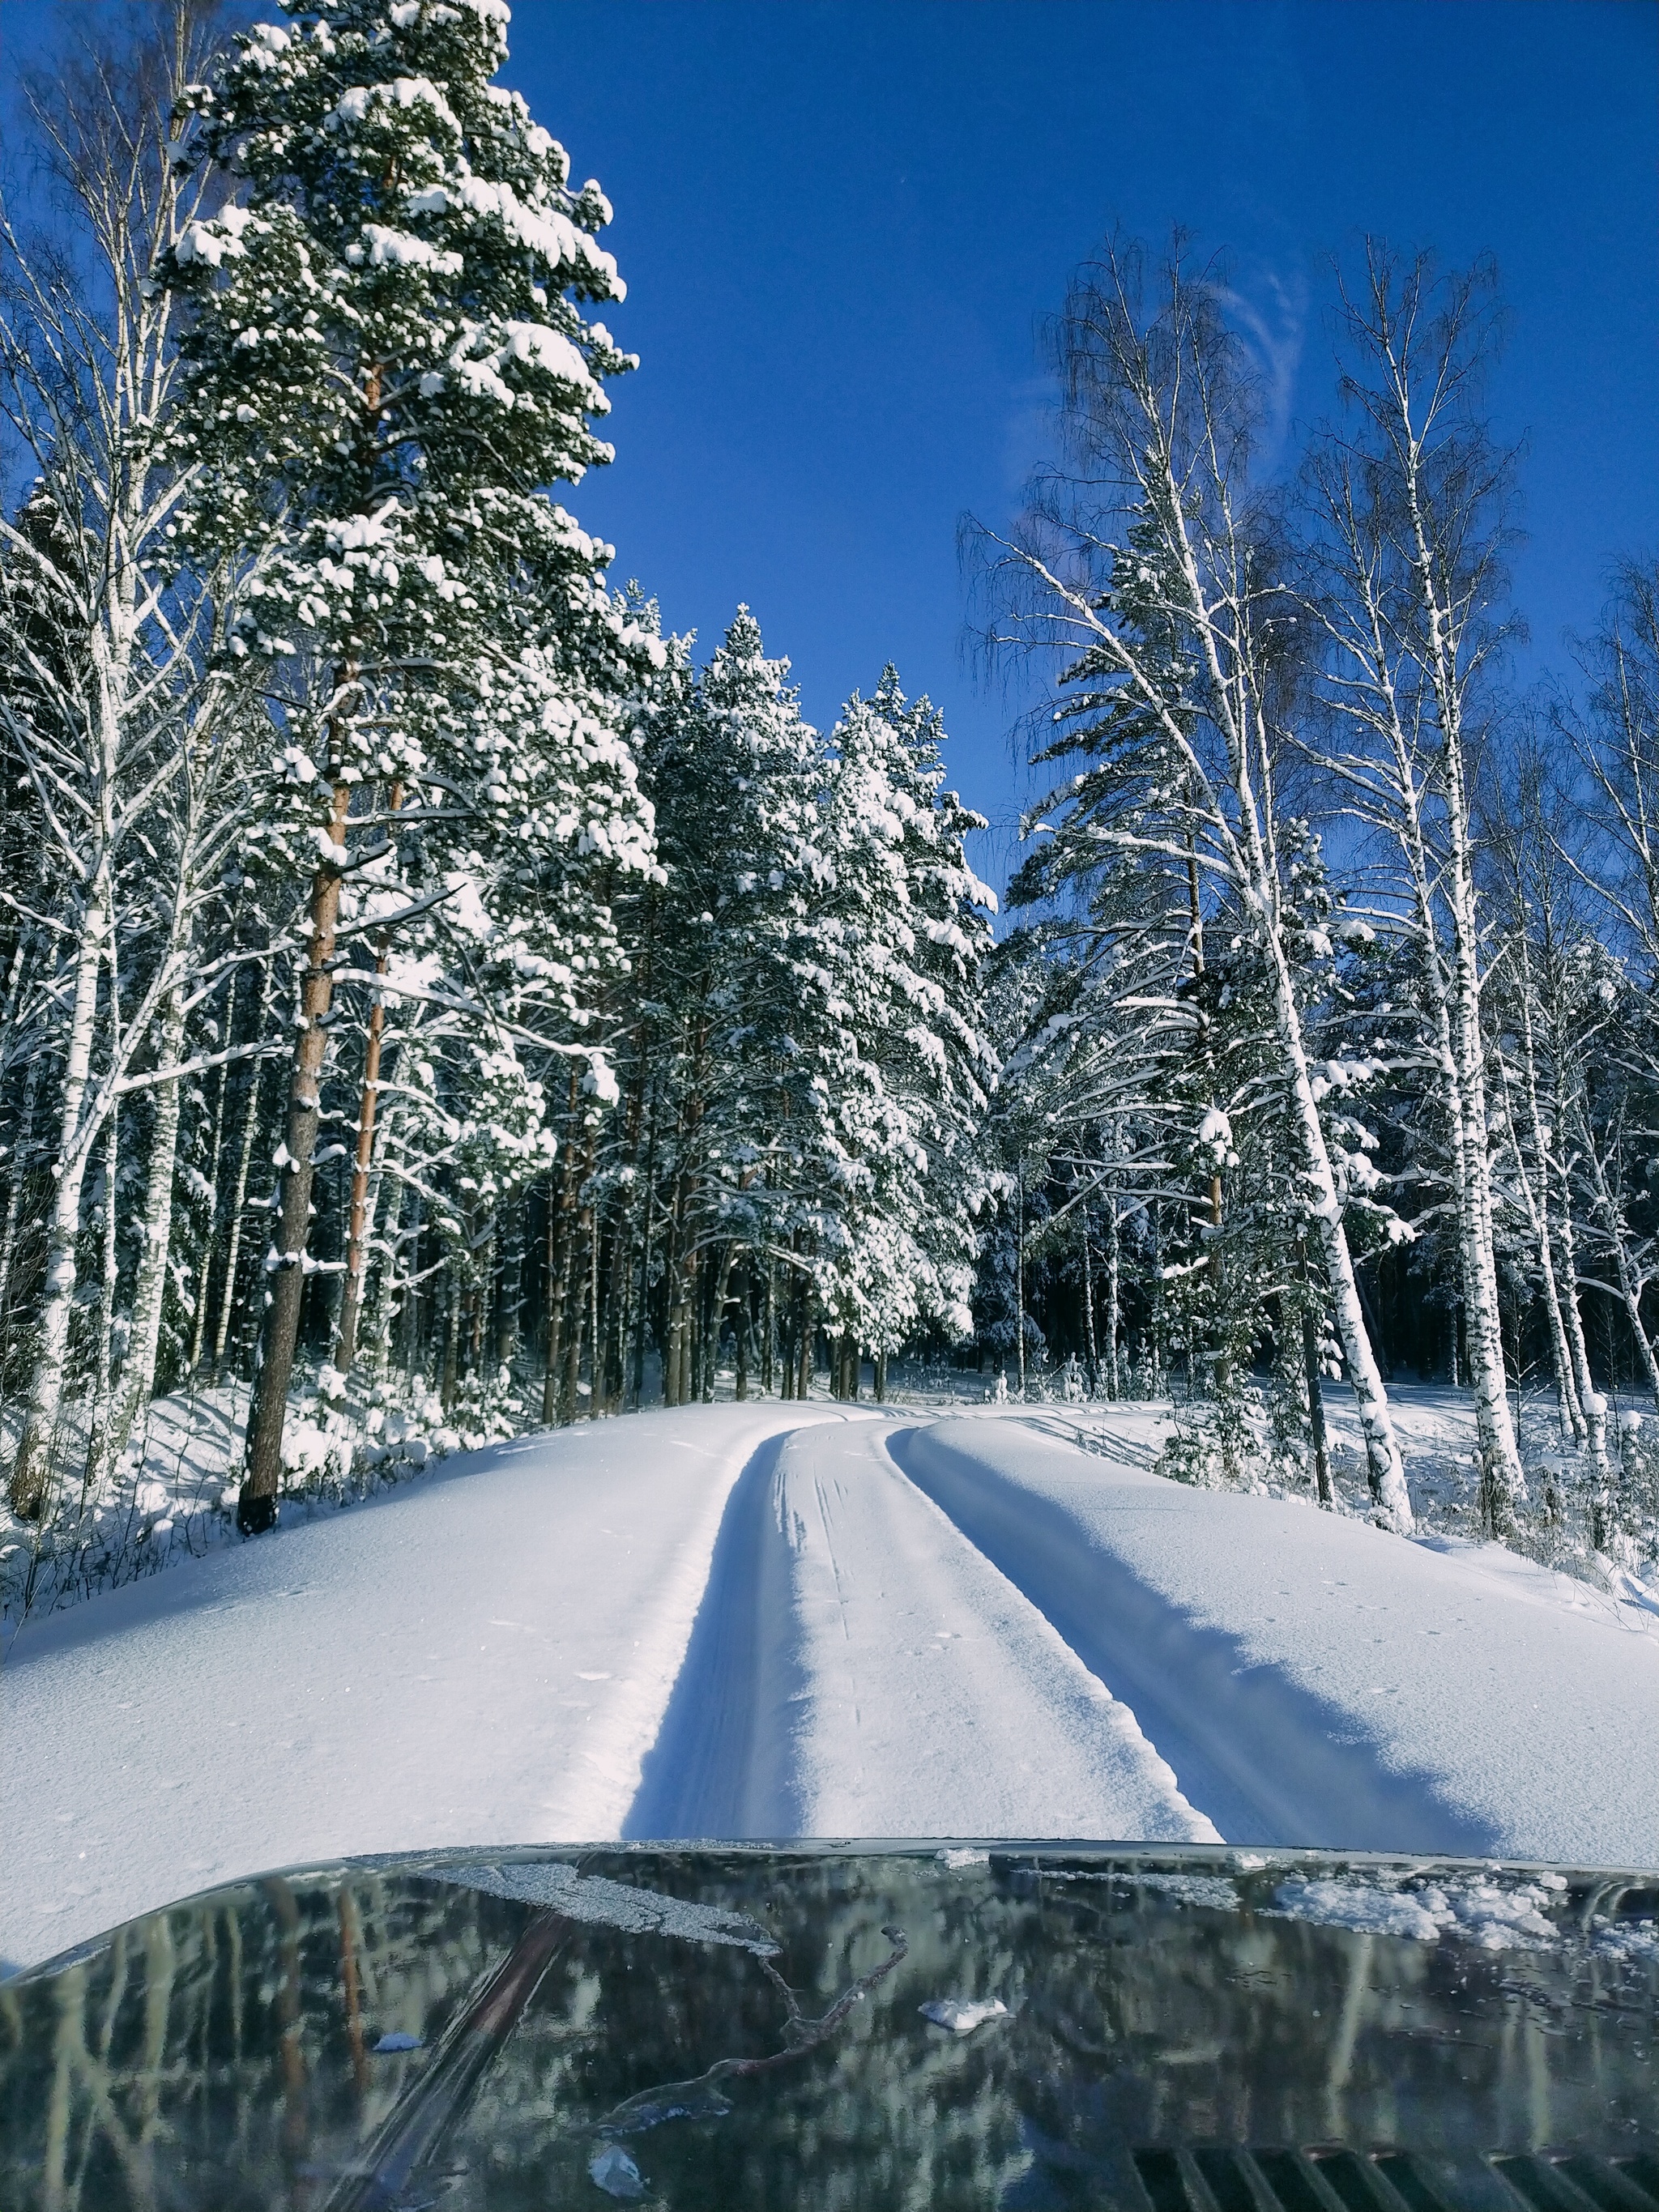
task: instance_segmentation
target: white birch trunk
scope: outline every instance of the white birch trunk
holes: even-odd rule
[[[1463,1155],[1460,1212],[1465,1250],[1466,1341],[1474,1399],[1480,1460],[1482,1517],[1490,1534],[1502,1537],[1511,1528],[1516,1502],[1526,1488],[1510,1406],[1498,1302],[1478,955],[1478,936],[1462,777],[1461,745],[1448,737],[1447,750],[1455,797],[1448,810],[1452,820],[1452,882],[1449,891],[1454,926],[1453,1036],[1463,1112]]]
[[[131,1329],[107,1442],[110,1464],[119,1461],[154,1393],[171,1245],[173,1190],[182,1101],[180,1080],[176,1078],[155,1085],[155,1117],[149,1163],[142,1250],[134,1294]],[[157,1050],[162,1067],[178,1064],[184,1039],[185,1010],[183,992],[176,988],[168,1000],[158,1032]]]
[[[1414,1520],[1386,1391],[1365,1323],[1328,1149],[1308,1065],[1301,1018],[1280,927],[1277,872],[1272,858],[1273,805],[1270,757],[1255,684],[1246,683],[1240,643],[1231,643],[1241,661],[1237,681],[1230,685],[1222,665],[1216,625],[1206,605],[1192,550],[1182,535],[1181,548],[1218,705],[1238,808],[1237,832],[1228,836],[1244,902],[1261,924],[1272,968],[1275,1026],[1308,1186],[1309,1202],[1331,1292],[1334,1324],[1349,1370],[1366,1453],[1369,1485],[1382,1519],[1401,1534],[1412,1533]],[[1171,476],[1168,487],[1176,516],[1182,513],[1179,486]]]
[[[1631,1264],[1626,1232],[1620,1205],[1607,1181],[1605,1167],[1594,1141],[1594,1133],[1587,1125],[1583,1132],[1585,1154],[1589,1164],[1595,1209],[1613,1257],[1620,1298],[1634,1341],[1641,1357],[1651,1393],[1659,1411],[1659,1361],[1644,1326],[1640,1311],[1640,1288]]]
[[[252,1158],[258,1122],[259,1097],[264,1060],[256,1059],[251,1066],[247,1101],[229,1214],[226,1263],[214,1341],[212,1376],[216,1387],[221,1380],[235,1297]],[[270,970],[269,961],[261,963],[255,1035],[262,1040],[268,1001]]]
[[[118,1280],[118,1208],[115,1202],[119,1164],[119,1114],[112,1109],[106,1118],[104,1149],[105,1203],[102,1229],[102,1274],[100,1296],[92,1413],[86,1465],[85,1490],[94,1494],[101,1490],[109,1466],[108,1436],[114,1401],[114,1313]]]
[[[1535,1187],[1523,1155],[1506,1076],[1498,1060],[1512,1152],[1536,1255],[1550,1340],[1553,1375],[1556,1388],[1560,1440],[1565,1446],[1582,1449],[1587,1437],[1572,1371],[1571,1358],[1559,1292],[1550,1230],[1547,1162],[1543,1150],[1535,1082],[1528,1052],[1525,1068],[1530,1132],[1539,1172],[1539,1186]],[[1529,1034],[1529,1016],[1522,1011],[1523,1034]]]
[[[1273,958],[1275,1009],[1281,1047],[1290,1071],[1292,1109],[1304,1152],[1310,1212],[1328,1283],[1337,1334],[1349,1370],[1366,1452],[1370,1487],[1382,1515],[1399,1534],[1410,1534],[1415,1523],[1386,1392],[1365,1326],[1328,1147],[1313,1090],[1291,978],[1275,930],[1268,932]]]
[[[73,1000],[59,1109],[55,1186],[48,1218],[44,1292],[27,1408],[9,1486],[10,1509],[21,1520],[37,1519],[43,1513],[58,1422],[76,1286],[82,1195],[90,1151],[81,1124],[90,1076],[100,970],[105,957],[109,916],[109,885],[106,866],[100,866],[82,911],[76,963]]]
[[[1576,1240],[1569,1193],[1561,1210],[1557,1231],[1562,1255],[1562,1275],[1567,1287],[1563,1314],[1590,1453],[1599,1470],[1607,1470],[1606,1401],[1594,1382],[1579,1300]]]
[[[228,1060],[221,1066],[216,1099],[208,1181],[210,1212],[196,1290],[187,1371],[192,1384],[199,1369],[205,1340],[212,1261],[217,1241],[217,1211],[231,1065]],[[223,1032],[226,1048],[230,1047],[234,1035],[240,973],[233,971]]]

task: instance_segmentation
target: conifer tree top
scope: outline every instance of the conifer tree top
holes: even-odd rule
[[[384,495],[434,491],[453,499],[481,483],[530,491],[612,457],[586,420],[608,410],[602,380],[633,365],[600,322],[585,323],[576,303],[622,298],[615,263],[595,240],[611,212],[597,183],[572,191],[566,152],[532,117],[522,98],[491,82],[505,59],[507,9],[497,0],[326,0],[246,33],[217,82],[191,88],[196,122],[178,158],[207,155],[233,179],[233,198],[214,216],[185,226],[168,275],[198,309],[186,350],[199,404],[189,441],[216,465],[215,500],[237,507],[281,500],[331,514],[369,512]]]

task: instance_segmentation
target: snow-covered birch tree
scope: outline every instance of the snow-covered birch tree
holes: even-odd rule
[[[1214,280],[1190,268],[1179,245],[1147,287],[1138,252],[1117,246],[1079,277],[1054,332],[1066,458],[1038,486],[1024,526],[1010,537],[981,532],[975,541],[1000,597],[992,638],[1001,649],[1043,653],[1067,692],[1078,697],[1077,750],[1098,756],[1121,799],[1106,835],[1124,849],[1165,864],[1191,860],[1216,894],[1235,903],[1262,957],[1277,1057],[1310,1235],[1316,1242],[1360,1418],[1373,1495],[1391,1525],[1409,1530],[1413,1517],[1385,1388],[1365,1322],[1298,999],[1293,932],[1287,921],[1280,774],[1286,742],[1287,675],[1300,623],[1268,513],[1254,491],[1249,467],[1257,406],[1240,349],[1223,319]]]
[[[35,478],[15,520],[0,520],[0,584],[11,663],[0,690],[0,732],[10,798],[30,823],[37,869],[0,887],[8,921],[37,947],[11,1025],[56,1056],[52,1176],[27,1409],[9,1486],[13,1511],[38,1518],[52,1469],[70,1341],[85,1177],[120,1097],[139,1084],[161,1088],[149,1212],[159,1242],[144,1289],[164,1270],[172,1187],[171,1098],[190,1010],[208,986],[193,931],[204,903],[214,896],[245,813],[235,689],[213,665],[222,605],[210,574],[180,568],[169,552],[190,481],[169,445],[177,385],[176,313],[157,278],[191,201],[170,150],[172,108],[203,57],[198,11],[180,5],[163,18],[163,37],[88,52],[59,95],[37,94],[33,120],[75,228],[78,266],[0,219],[0,404],[12,441]],[[147,1390],[148,1322],[137,1336],[135,1370]]]
[[[1350,420],[1317,448],[1310,469],[1328,579],[1323,614],[1331,647],[1328,689],[1341,735],[1328,756],[1355,809],[1401,855],[1394,923],[1414,945],[1442,1113],[1448,1129],[1469,1363],[1479,1426],[1483,1516],[1492,1533],[1505,1531],[1524,1485],[1506,1386],[1494,1243],[1492,1138],[1481,997],[1488,951],[1480,910],[1474,810],[1480,750],[1491,734],[1486,698],[1492,662],[1503,644],[1507,456],[1494,445],[1479,413],[1481,381],[1495,339],[1491,270],[1441,277],[1426,258],[1406,265],[1371,241],[1361,279],[1346,300],[1344,393]]]

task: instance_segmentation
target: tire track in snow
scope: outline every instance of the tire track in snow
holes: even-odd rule
[[[24,1628],[1,1672],[0,1958],[21,1966],[213,1882],[351,1854],[613,1838],[640,1790],[643,1764],[680,1677],[732,1486],[769,1437],[836,1412],[769,1402],[644,1414],[544,1434],[469,1455],[356,1508],[192,1560]]]
[[[734,1490],[685,1666],[623,1832],[633,1838],[958,1835],[1215,1840],[1216,1829],[1183,1798],[1174,1775],[1123,1705],[1087,1669],[1049,1622],[899,1470],[887,1452],[884,1425],[799,1429],[755,1456]]]
[[[641,1787],[621,1827],[625,1840],[705,1837],[742,1838],[798,1832],[784,1778],[775,1773],[759,1739],[760,1691],[769,1665],[789,1664],[787,1653],[763,1651],[761,1591],[765,1574],[769,1505],[784,1437],[771,1438],[750,1459],[733,1488],[717,1539],[705,1592],[657,1741],[643,1762]]]
[[[1510,1857],[1589,1866],[1652,1864],[1659,1825],[1659,1651],[1651,1639],[1516,1589],[1513,1555],[1498,1575],[1474,1552],[1453,1557],[1295,1501],[1192,1490],[1123,1462],[1079,1453],[1024,1422],[951,1418],[895,1438],[895,1454],[915,1480],[1044,1613],[1103,1679],[1123,1689],[1182,1782],[1235,1843]]]

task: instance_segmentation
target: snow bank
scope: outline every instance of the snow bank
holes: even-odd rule
[[[617,1837],[682,1664],[727,1498],[746,1459],[777,1428],[833,1414],[774,1405],[647,1414],[517,1441],[454,1460],[399,1494],[189,1562],[20,1630],[0,1678],[6,1783],[0,1797],[0,1958],[19,1964],[46,1957],[127,1917],[255,1869],[366,1852]]]
[[[909,1432],[894,1448],[908,1472],[1060,1631],[1086,1666],[1130,1706],[1190,1799],[1234,1842],[1513,1856],[1590,1866],[1659,1865],[1659,1644],[1604,1612],[1540,1601],[1547,1577],[1519,1563],[1492,1572],[1486,1552],[1434,1551],[1297,1501],[1191,1491],[1137,1468],[1071,1450],[1013,1421],[962,1418]]]

